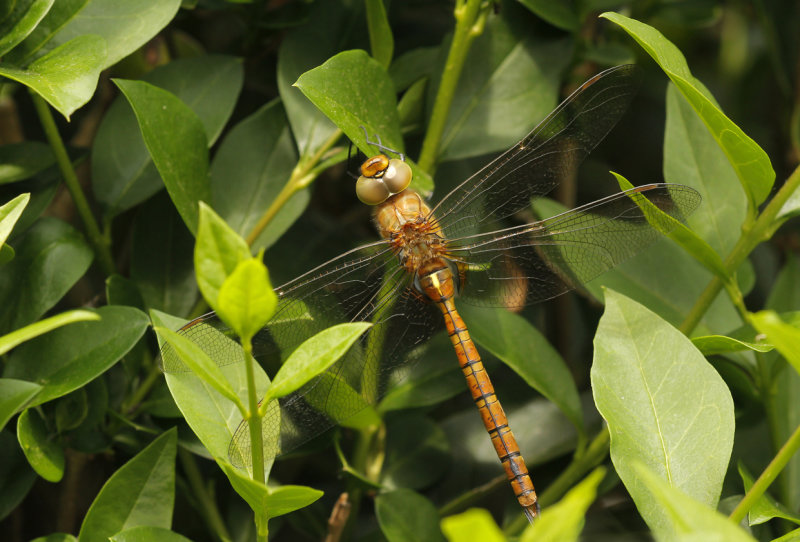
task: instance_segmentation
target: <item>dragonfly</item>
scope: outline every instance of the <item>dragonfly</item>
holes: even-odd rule
[[[367,142],[381,152],[363,162],[356,185],[357,197],[373,207],[373,218],[381,239],[348,251],[275,289],[280,302],[274,315],[253,340],[255,358],[266,368],[277,368],[295,348],[312,335],[336,323],[367,321],[373,325],[338,362],[295,392],[268,405],[262,428],[265,458],[283,455],[335,425],[354,426],[360,412],[381,400],[395,376],[420,358],[420,347],[442,328],[446,330],[474,401],[514,493],[530,522],[541,513],[535,489],[517,442],[466,325],[455,306],[459,303],[515,309],[558,296],[596,277],[647,247],[697,208],[701,199],[695,189],[679,184],[650,184],[629,189],[540,221],[515,221],[515,215],[552,190],[585,159],[624,114],[638,86],[636,67],[627,64],[603,71],[585,82],[519,142],[456,187],[433,206],[409,187],[413,175],[403,156],[383,146],[379,139]],[[202,346],[219,366],[242,361],[231,332],[213,312],[187,323],[179,332]],[[250,462],[250,436],[244,422],[230,440],[229,455],[232,464],[245,468]],[[168,345],[161,352],[165,372],[188,371]]]

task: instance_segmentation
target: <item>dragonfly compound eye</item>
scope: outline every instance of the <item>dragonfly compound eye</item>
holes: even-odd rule
[[[404,161],[397,159],[391,159],[387,167],[383,176],[383,180],[389,191],[393,194],[400,193],[408,187],[412,178],[412,172],[410,166]]]
[[[368,205],[378,205],[387,199],[391,194],[383,180],[384,179],[368,177],[361,175],[356,182],[356,193],[359,200]]]
[[[370,158],[361,164],[360,169],[361,175],[368,178],[375,178],[383,176],[390,162],[389,158],[385,154],[380,154]]]

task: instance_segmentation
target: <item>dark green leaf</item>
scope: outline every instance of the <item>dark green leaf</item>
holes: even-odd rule
[[[29,178],[54,164],[55,159],[49,146],[44,143],[35,141],[18,142],[0,146],[0,184],[12,183]]]
[[[407,89],[414,83],[429,77],[438,58],[440,49],[437,47],[420,47],[411,50],[396,58],[389,67],[389,74],[394,83],[396,92],[400,92]]]
[[[21,380],[17,380],[3,377],[0,381],[0,432],[12,416],[24,408],[28,403],[39,391],[42,387],[37,384]]]
[[[60,434],[78,428],[86,419],[89,412],[89,401],[86,388],[80,388],[56,401],[55,416],[56,432]]]
[[[36,474],[29,466],[23,454],[11,432],[3,430],[0,434],[0,519],[5,519],[20,503],[31,488],[37,478]]]
[[[554,26],[563,30],[570,31],[574,31],[578,29],[579,23],[578,16],[574,9],[573,3],[563,1],[557,2],[553,2],[546,0],[520,0],[520,2],[538,16]]]
[[[444,475],[450,465],[449,447],[445,436],[441,429],[431,420],[422,416],[413,415],[389,420],[387,427],[386,458],[381,483],[389,489],[398,488],[421,489],[429,486]]]
[[[167,528],[150,526],[139,526],[124,530],[110,537],[110,541],[115,542],[148,542],[152,541],[163,542],[191,542],[189,539]]]
[[[4,55],[29,35],[51,8],[55,0],[21,0],[15,2],[11,1],[8,9],[12,10],[8,13],[0,13],[0,58]]]
[[[428,499],[409,489],[400,489],[381,494],[375,500],[376,513],[381,531],[389,542],[402,542],[421,541],[432,542],[445,541],[439,526],[439,516],[437,510]]]
[[[143,310],[145,307],[143,299],[135,283],[131,280],[118,274],[113,274],[106,279],[106,298],[109,305],[122,305],[131,306]]]
[[[179,99],[167,91],[141,81],[115,80],[134,110],[147,148],[172,200],[190,231],[195,234],[197,228],[198,202],[211,200],[208,179],[208,143],[202,123],[196,114]]]
[[[161,527],[167,529],[171,528],[174,498],[175,472],[175,462],[177,433],[174,428],[164,433],[114,473],[106,482],[93,502],[82,523],[78,538],[83,542],[105,542],[111,536],[121,531],[138,526]]]
[[[113,216],[145,200],[162,188],[163,184],[139,131],[136,117],[127,100],[120,96],[113,103],[100,125],[92,148],[92,174],[94,194],[105,207],[106,216]],[[208,146],[212,145],[219,136],[232,111],[242,86],[243,70],[241,60],[232,57],[217,55],[205,55],[195,58],[179,59],[155,69],[142,79],[147,82],[172,93],[194,112],[203,124]]]
[[[43,218],[17,240],[17,255],[14,260],[0,268],[0,312],[0,334],[4,334],[33,322],[54,306],[86,271],[92,260],[92,252],[80,234],[68,224],[54,218]]]
[[[733,406],[730,392],[720,377],[686,337],[644,307],[609,289],[606,293],[606,307],[595,338],[595,353],[591,373],[592,387],[597,407],[607,422],[611,435],[611,457],[617,472],[634,500],[641,515],[656,532],[669,526],[670,519],[659,503],[659,499],[639,483],[631,464],[637,461],[670,480],[670,485],[688,493],[709,506],[716,506],[732,449],[734,425]],[[703,472],[702,478],[696,475],[699,469]]]
[[[368,34],[369,32],[371,54],[379,63],[385,67],[389,66],[392,59],[394,48],[394,42],[392,34],[392,30],[389,24],[385,8],[382,0],[365,0]]]
[[[13,352],[6,367],[4,376],[36,382],[42,385],[43,389],[32,404],[38,405],[64,395],[86,384],[107,370],[131,349],[143,334],[148,323],[147,317],[140,311],[131,307],[107,306],[94,311],[101,317],[100,321],[75,323],[55,330],[22,345]]]
[[[20,445],[29,463],[39,476],[50,482],[59,482],[64,474],[65,456],[62,447],[52,440],[44,421],[38,412],[33,409],[27,409],[19,416],[17,426],[17,434]]]
[[[507,542],[507,539],[493,519],[490,513],[485,509],[472,508],[463,513],[447,517],[441,520],[441,529],[448,541],[453,542],[460,542],[470,540],[479,540],[482,542]]]
[[[266,267],[259,258],[251,258],[240,262],[234,270],[222,284],[217,301],[217,308],[218,314],[223,321],[230,326],[243,341],[249,342],[261,329],[274,314],[278,299],[269,280]]]
[[[76,542],[78,539],[74,536],[70,534],[62,533],[56,533],[45,536],[36,538],[30,542]]]
[[[0,247],[0,265],[7,263],[12,260],[15,256],[15,251],[10,245],[6,244],[2,244]]]

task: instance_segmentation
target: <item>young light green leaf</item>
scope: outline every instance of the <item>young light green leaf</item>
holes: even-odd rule
[[[239,262],[251,257],[249,248],[244,240],[240,237],[208,206],[201,203],[199,224],[195,248],[194,259],[198,286],[205,299],[212,308],[216,307],[219,292],[226,279],[235,269]]]
[[[774,518],[782,518],[800,525],[800,515],[794,513],[789,510],[782,504],[778,502],[767,493],[763,493],[755,502],[748,513],[748,523],[750,526],[764,523]],[[742,462],[739,460],[738,470],[743,482],[745,493],[749,492],[754,482],[753,477],[748,471]]]
[[[706,356],[717,355],[726,353],[750,350],[758,352],[768,352],[774,349],[774,345],[764,342],[753,342],[745,341],[731,337],[719,335],[711,335],[709,336],[698,336],[691,339],[693,344]]]
[[[272,386],[268,390],[263,404],[267,404],[271,400],[280,398],[298,389],[315,376],[323,372],[345,354],[353,344],[372,324],[365,322],[355,322],[336,325],[324,330],[302,343],[289,357],[281,367],[273,380]]]
[[[535,327],[529,324],[524,318],[509,311],[501,309],[488,310],[463,304],[460,308],[474,340],[509,366],[531,386],[556,404],[573,424],[580,435],[584,434],[582,411],[579,396],[569,368],[560,356]]]
[[[750,320],[753,326],[761,333],[765,334],[770,343],[772,343],[780,354],[791,364],[798,373],[800,373],[800,328],[796,327],[785,322],[773,311],[761,311],[750,316]]]
[[[22,380],[18,380],[7,378],[0,378],[0,432],[12,416],[18,412],[27,405],[30,400],[43,388],[40,385]]]
[[[594,341],[595,352],[591,375],[593,393],[598,410],[606,420],[611,434],[611,458],[620,477],[634,500],[641,515],[656,532],[665,528],[671,521],[656,497],[641,482],[630,465],[637,460],[668,479],[670,484],[712,507],[716,506],[733,444],[734,419],[731,395],[725,383],[686,337],[641,305],[611,290],[606,290],[606,307]]]
[[[258,258],[251,258],[239,262],[235,269],[225,280],[220,288],[217,300],[217,312],[221,319],[232,328],[243,341],[249,342],[252,338],[274,314],[277,303],[277,296],[272,288],[265,264]]]
[[[50,482],[59,482],[63,476],[65,463],[64,449],[55,441],[51,439],[44,421],[35,409],[27,409],[17,418],[17,437],[20,445],[29,463],[39,476]]]
[[[648,522],[658,540],[723,540],[727,542],[755,542],[755,540],[739,526],[707,504],[696,500],[655,474],[640,461],[634,460],[630,467],[639,482],[653,497],[660,509],[664,520],[658,524]],[[640,512],[642,505],[638,505]]]
[[[382,66],[388,68],[392,59],[394,47],[394,42],[391,28],[389,24],[383,0],[365,0],[367,25],[370,41],[370,46],[372,57],[376,59]]]
[[[507,540],[489,512],[484,509],[473,508],[461,513],[441,519],[441,529],[448,541],[453,542],[460,542],[470,540],[479,540],[482,542],[506,542]]]
[[[23,193],[13,199],[0,207],[0,246],[6,241],[18,219],[22,214],[30,199],[30,193]]]
[[[264,502],[263,511],[269,519],[275,517],[287,514],[310,505],[322,497],[323,492],[309,487],[293,485],[288,485],[275,488],[276,489],[269,488],[268,494]]]
[[[584,524],[584,517],[589,507],[595,500],[597,496],[597,490],[605,475],[605,468],[598,468],[570,490],[566,494],[559,502],[550,507],[546,511],[536,523],[528,526],[521,537],[519,542],[569,542],[578,540]]]
[[[439,515],[432,503],[425,497],[409,489],[398,489],[393,491],[380,494],[375,500],[375,506],[378,522],[382,532],[389,542],[409,542],[423,540],[427,542],[437,542],[445,540],[439,527]]]
[[[197,231],[198,203],[210,201],[210,190],[208,180],[208,145],[204,127],[197,115],[177,97],[169,92],[145,82],[118,79],[114,81],[131,104],[139,124],[145,144],[174,204],[192,234]]]
[[[246,412],[246,408],[220,369],[216,364],[200,346],[188,338],[164,327],[156,326],[155,330],[161,338],[169,344],[183,363],[208,384],[225,397],[237,405],[240,412]]]
[[[153,541],[162,542],[191,542],[191,540],[169,529],[163,527],[145,526],[139,526],[124,530],[110,537],[110,542],[149,542]]]
[[[136,526],[171,527],[175,484],[175,461],[177,438],[177,431],[173,428],[164,433],[114,473],[106,482],[93,502],[83,521],[79,535],[80,542],[103,542],[116,533]]]
[[[51,149],[46,143],[35,141],[26,141],[22,142],[0,145],[0,185],[28,179],[43,171],[54,164],[55,159]]]
[[[4,56],[27,36],[28,36],[47,13],[53,5],[54,0],[20,0],[17,4],[7,15],[0,20],[0,57]]]
[[[83,321],[89,321],[100,320],[100,316],[96,313],[84,310],[74,310],[62,313],[31,324],[0,337],[0,355],[5,354],[13,348],[21,344],[38,336],[68,324]]]
[[[44,387],[33,401],[33,405],[38,405],[69,393],[83,386],[104,372],[120,359],[135,345],[146,329],[148,322],[147,317],[140,311],[131,307],[107,306],[93,311],[101,318],[96,321],[80,322],[56,329],[21,345],[13,351],[8,362],[4,376],[35,382]]]
[[[775,174],[767,155],[760,147],[724,114],[710,98],[706,89],[693,77],[682,53],[657,30],[643,23],[612,12],[606,12],[602,16],[619,25],[635,39],[642,47],[661,67],[695,110],[727,156],[748,196],[751,208],[755,208],[766,199],[773,185]]]
[[[362,127],[366,128],[369,139],[373,141],[376,136],[381,137],[382,144],[398,152],[403,152],[403,142],[397,114],[397,107],[393,84],[384,67],[360,49],[337,54],[320,66],[304,73],[295,84],[313,103],[335,123],[356,146],[369,157],[377,152],[368,142]],[[406,158],[413,171],[412,188],[425,195],[430,194],[433,186],[431,177]]]

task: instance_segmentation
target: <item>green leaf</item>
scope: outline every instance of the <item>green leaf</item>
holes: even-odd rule
[[[301,344],[289,357],[275,376],[264,400],[265,404],[272,400],[285,396],[301,387],[315,376],[323,372],[345,354],[353,344],[372,325],[367,322],[352,322],[333,326],[318,333]]]
[[[0,245],[5,243],[19,218],[30,200],[30,193],[23,193],[13,199],[0,207]]]
[[[800,515],[792,512],[765,492],[756,500],[748,513],[748,523],[750,526],[764,523],[774,518],[782,518],[800,525]],[[740,461],[738,465],[738,471],[743,481],[745,493],[750,491],[754,482],[753,477]]]
[[[579,540],[584,524],[584,517],[589,507],[596,500],[598,487],[605,475],[605,468],[598,468],[578,484],[568,491],[561,501],[548,508],[535,524],[527,526],[519,542],[569,542]]]
[[[249,248],[243,239],[236,234],[212,209],[205,204],[201,204],[197,241],[195,246],[194,261],[197,277],[198,286],[205,299],[212,308],[216,307],[220,289],[228,276],[232,274],[239,262],[251,257]]]
[[[776,216],[776,221],[780,222],[796,216],[800,213],[800,189],[795,189],[795,191],[790,195]],[[800,114],[798,114],[796,118],[800,119]]]
[[[377,60],[381,65],[388,68],[392,59],[394,47],[394,42],[392,34],[392,30],[389,24],[383,0],[365,0],[367,25],[370,41],[371,56]]]
[[[0,432],[12,416],[24,408],[28,403],[41,389],[40,385],[22,380],[17,380],[9,378],[2,378],[0,381]]]
[[[294,147],[281,102],[276,100],[267,104],[235,126],[225,137],[212,162],[210,177],[212,196],[215,209],[238,234],[244,237],[249,235],[270,205],[274,202],[287,182],[297,162],[297,152]],[[310,190],[304,189],[294,193],[285,203],[252,245],[256,250],[270,247],[300,215],[306,207],[310,198]]]
[[[93,321],[100,320],[100,316],[96,313],[85,310],[75,310],[62,313],[31,324],[0,337],[0,355],[4,354],[19,345],[34,338],[65,325],[82,321]]]
[[[85,422],[88,416],[90,407],[87,388],[80,388],[56,401],[55,418],[56,431],[60,434],[78,428],[81,424]]]
[[[268,276],[266,267],[259,258],[251,258],[240,262],[222,284],[217,301],[218,314],[223,321],[231,327],[244,342],[249,342],[261,329],[274,314],[278,299],[273,289]]]
[[[143,334],[148,323],[146,316],[140,311],[131,307],[108,306],[92,311],[101,317],[99,321],[81,322],[62,327],[19,346],[10,356],[4,376],[35,382],[44,387],[34,400],[33,405],[41,404],[71,392],[83,386],[107,370],[131,349]]]
[[[173,202],[190,231],[195,234],[197,227],[197,206],[200,201],[210,202],[210,190],[208,182],[208,143],[202,123],[196,114],[176,96],[162,89],[141,81],[114,80],[131,104],[140,127],[145,144]]]
[[[87,270],[92,260],[92,252],[80,233],[64,222],[50,217],[41,219],[18,239],[16,259],[0,268],[0,308],[0,335],[34,322],[57,303]]]
[[[446,472],[451,462],[448,443],[442,430],[431,420],[420,415],[411,415],[400,418],[391,418],[387,425],[386,457],[382,473],[381,484],[389,489],[397,488],[422,489],[430,486]]]
[[[2,431],[0,435],[0,518],[6,518],[21,502],[27,494],[37,479],[36,473],[31,469],[13,435],[10,431]]]
[[[553,109],[558,102],[562,75],[567,68],[573,45],[570,39],[545,40],[537,34],[515,29],[514,10],[504,16],[490,19],[483,34],[476,39],[470,50],[469,69],[463,72],[456,89],[441,142],[440,161],[454,160],[505,150],[516,143]],[[432,104],[444,66],[434,71],[428,90],[428,105]],[[516,16],[527,16],[519,7]]]
[[[507,540],[500,529],[494,521],[488,510],[473,508],[462,513],[447,517],[441,520],[441,529],[447,539],[451,542],[460,542],[468,540],[479,540],[482,542],[505,542]]]
[[[658,31],[643,23],[612,12],[606,12],[602,16],[619,25],[634,38],[651,57],[657,62],[700,117],[731,163],[747,195],[751,208],[755,208],[765,200],[771,190],[775,176],[767,154],[720,110],[710,97],[707,90],[693,77],[681,52]]]
[[[198,298],[198,289],[194,272],[194,239],[186,228],[166,195],[162,194],[147,201],[139,210],[134,221],[130,271],[131,278],[139,288],[145,304],[149,308],[185,316],[191,311]]]
[[[77,37],[53,50],[23,69],[8,64],[0,63],[0,75],[16,81],[32,89],[69,120],[72,113],[89,101],[94,93],[102,66],[106,58],[106,44],[102,37],[92,34]]]
[[[110,541],[115,542],[148,542],[152,541],[165,542],[191,542],[189,539],[167,528],[150,526],[139,526],[124,530],[110,537]]]
[[[164,327],[156,326],[155,330],[161,338],[169,344],[183,363],[218,392],[231,401],[243,412],[247,410],[230,383],[225,377],[222,371],[201,347],[188,338]]]
[[[100,69],[108,68],[141,47],[153,38],[175,15],[180,5],[180,0],[129,0],[122,2],[115,0],[74,0],[56,2],[47,15],[25,41],[13,51],[12,61],[22,64],[28,59],[42,54],[78,36],[89,34],[99,34],[108,42],[108,54]]]
[[[4,245],[0,245],[0,266],[14,259],[15,255],[15,251],[11,246],[7,244],[2,244]]]
[[[165,432],[114,473],[106,482],[93,502],[83,521],[79,535],[80,542],[103,542],[116,533],[137,526],[161,527],[167,529],[171,528],[175,483],[175,461],[177,437],[177,432],[174,428]]]
[[[773,311],[761,311],[750,316],[750,320],[753,326],[761,333],[765,334],[770,342],[774,345],[776,349],[794,368],[800,374],[800,328],[786,323]]]
[[[708,356],[750,350],[758,352],[769,352],[775,348],[772,344],[761,342],[752,342],[740,340],[733,337],[718,335],[713,335],[709,336],[704,336],[694,337],[691,339],[696,348],[701,351],[704,356]]]
[[[641,462],[634,460],[630,468],[639,482],[653,497],[663,518],[663,522],[657,525],[649,523],[658,540],[723,540],[727,542],[755,542],[755,540],[734,522],[719,513],[706,503],[695,500],[682,491],[655,474]],[[642,512],[640,504],[638,511]]]
[[[734,420],[732,399],[725,383],[686,337],[644,307],[609,289],[605,296],[606,306],[594,341],[595,349],[591,378],[595,402],[611,433],[611,459],[620,477],[634,500],[641,515],[655,531],[663,530],[671,522],[658,500],[639,480],[631,466],[633,462],[640,462],[670,481],[671,486],[682,490],[709,506],[716,506],[733,444]]]
[[[116,273],[106,277],[106,298],[109,305],[125,305],[134,307],[144,311],[145,304],[136,284],[131,280]]]
[[[163,183],[149,153],[138,127],[136,116],[127,100],[119,95],[104,116],[94,140],[92,150],[92,174],[94,195],[103,204],[105,217],[111,217],[142,202],[163,188]],[[203,126],[208,147],[212,145],[220,135],[232,112],[243,83],[243,69],[241,60],[233,57],[218,55],[205,55],[197,57],[175,60],[148,73],[142,80],[172,93],[197,115]]]
[[[36,538],[30,541],[33,542],[75,542],[79,539],[70,534],[64,533],[54,533],[49,535]]]
[[[53,165],[56,161],[48,144],[36,141],[26,141],[24,142],[0,145],[0,185],[20,181],[31,177]]]
[[[0,13],[0,57],[2,57],[30,34],[37,25],[52,7],[54,0],[23,0],[16,2],[11,2],[9,13]]]
[[[39,476],[50,482],[58,482],[63,478],[65,462],[64,450],[55,440],[51,440],[51,436],[48,431],[45,422],[37,411],[33,409],[27,409],[19,416],[17,426],[17,434],[20,445],[29,463]]]
[[[576,386],[569,369],[561,357],[536,328],[519,315],[503,309],[482,309],[464,304],[460,308],[465,321],[469,327],[471,336],[475,341],[509,366],[531,386],[556,404],[573,424],[580,435],[584,434],[582,410]]]
[[[381,531],[389,542],[423,541],[430,542],[436,542],[445,540],[439,527],[439,516],[437,510],[430,501],[421,495],[409,489],[399,489],[381,494],[375,499],[375,510]]]
[[[362,127],[366,128],[370,140],[380,136],[383,145],[398,152],[403,152],[403,145],[393,84],[386,71],[379,63],[360,50],[339,53],[320,66],[304,73],[295,84],[313,103],[335,123],[356,146],[369,157],[377,153],[376,149],[368,144]],[[430,195],[433,186],[431,178],[406,157],[413,173],[412,188],[424,195]]]
[[[520,2],[532,12],[547,22],[560,29],[568,31],[574,31],[578,29],[580,22],[571,2],[553,2],[546,0],[520,0]]]

